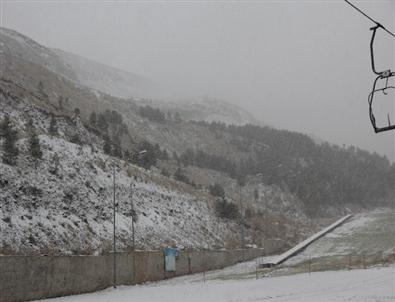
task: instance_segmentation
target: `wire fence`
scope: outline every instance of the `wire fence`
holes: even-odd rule
[[[257,262],[257,269],[255,273],[257,278],[270,275],[279,275],[297,273],[307,273],[323,271],[336,270],[367,269],[365,268],[387,266],[395,264],[395,249],[390,252],[384,252],[366,253],[368,252],[355,253],[317,257],[308,256],[303,260],[297,263],[286,262],[278,266],[270,268],[263,268],[261,264]]]

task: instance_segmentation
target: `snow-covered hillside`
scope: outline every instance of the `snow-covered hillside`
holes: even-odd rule
[[[72,125],[59,117],[58,121],[60,137],[51,137],[45,130],[48,125],[48,119],[30,107],[28,112],[12,112],[12,120],[22,133],[24,126],[24,115],[35,118],[37,128],[43,133],[39,136],[43,150],[43,159],[37,162],[26,156],[26,139],[22,137],[17,143],[22,153],[19,157],[17,168],[0,163],[0,178],[2,207],[0,214],[0,226],[2,237],[0,249],[4,252],[12,252],[21,253],[34,251],[47,252],[58,252],[73,251],[77,253],[101,252],[109,248],[112,234],[112,165],[116,166],[117,231],[120,247],[130,247],[132,243],[131,232],[131,197],[135,202],[135,207],[138,217],[136,228],[137,248],[154,248],[162,245],[173,244],[182,247],[206,248],[220,247],[235,230],[235,225],[216,218],[210,202],[210,196],[202,192],[198,195],[186,185],[152,174],[145,170],[104,155],[94,144],[82,146],[68,142],[64,138]],[[87,141],[95,142],[100,139],[81,129],[81,133]]]
[[[228,246],[239,246],[239,221],[220,218],[216,215],[213,196],[209,195],[206,187],[214,181],[222,182],[228,191],[228,199],[234,202],[239,198],[234,181],[228,177],[209,170],[200,170],[206,180],[199,189],[162,175],[157,168],[146,170],[103,153],[103,138],[85,126],[80,118],[59,115],[55,118],[58,130],[53,137],[49,133],[51,114],[36,106],[33,95],[25,97],[2,90],[0,97],[0,121],[7,114],[18,133],[17,147],[21,150],[15,167],[0,162],[0,198],[2,205],[0,213],[1,253],[7,254],[39,252],[44,253],[101,253],[110,250],[112,237],[113,189],[112,170],[115,166],[117,210],[116,223],[119,249],[129,249],[132,244],[132,217],[131,198],[133,198],[138,219],[136,225],[136,240],[137,248],[151,249],[169,245],[188,248],[220,248]],[[299,237],[310,231],[297,201],[290,203],[293,197],[276,187],[258,186],[261,196],[259,201],[253,202],[253,191],[257,186],[252,178],[244,189],[245,204],[252,210],[271,209],[265,216],[270,223],[271,234],[267,237],[299,240],[292,231],[297,225],[303,229]],[[33,119],[43,153],[42,159],[33,159],[28,152],[28,119]],[[285,213],[291,213],[293,218],[283,219],[281,228],[278,219]],[[246,242],[253,240],[246,230]],[[77,135],[81,142],[72,143]],[[0,147],[0,158],[5,151]]]

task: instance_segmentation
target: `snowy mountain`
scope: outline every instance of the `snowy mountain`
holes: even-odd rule
[[[13,57],[39,65],[44,67],[73,81],[78,81],[77,75],[69,65],[52,50],[39,44],[33,40],[11,29],[0,27],[0,54],[8,56],[12,55]],[[2,67],[2,76],[4,76],[3,72],[4,70]]]
[[[58,58],[70,67],[76,75],[77,82],[85,86],[120,98],[141,97],[156,97],[166,94],[165,90],[159,87],[159,85],[148,79],[136,74],[108,66],[68,52],[57,49],[52,50],[57,54]]]
[[[207,97],[201,99],[181,98],[174,92],[141,76],[92,61],[83,57],[56,49],[52,50],[58,55],[60,59],[72,69],[79,83],[83,85],[119,98],[123,98],[137,100],[140,105],[148,104],[160,108],[164,111],[173,113],[178,112],[183,119],[188,120],[203,120],[209,122],[221,122],[227,124],[235,124],[239,125],[250,124],[262,124],[247,111],[237,106],[221,100]]]
[[[173,112],[177,111],[184,120],[200,120],[222,122],[228,124],[261,124],[252,114],[235,105],[219,100],[207,98],[195,100],[176,97],[177,93],[160,84],[139,75],[99,63],[91,60],[62,50],[46,48],[29,38],[13,30],[5,28],[0,28],[0,39],[1,53],[8,56],[12,56],[21,60],[39,65],[69,80],[77,85],[88,87],[94,91],[101,92],[119,98],[138,100],[142,103],[153,103],[157,107]]]

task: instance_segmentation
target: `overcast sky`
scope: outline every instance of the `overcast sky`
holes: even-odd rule
[[[2,1],[1,12],[1,25],[18,31],[47,46],[59,48],[123,69],[148,77],[191,95],[202,96],[206,95],[220,98],[243,107],[265,122],[276,127],[309,133],[338,144],[354,145],[384,154],[395,160],[395,131],[374,135],[368,116],[367,96],[375,79],[370,66],[369,42],[371,35],[369,29],[373,24],[342,1],[173,1],[151,2],[111,1]],[[395,1],[352,1],[363,10],[395,33]],[[387,34],[378,33],[377,60],[378,69],[395,69],[395,39]],[[381,99],[388,104],[395,121],[395,92]]]

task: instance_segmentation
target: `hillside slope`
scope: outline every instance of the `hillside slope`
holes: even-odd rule
[[[61,117],[57,118],[59,136],[51,137],[47,131],[49,119],[46,115],[25,103],[18,102],[18,107],[29,110],[20,112],[15,106],[3,106],[7,100],[1,98],[2,110],[11,114],[14,126],[19,129],[20,138],[18,144],[21,154],[16,168],[0,162],[1,173],[0,177],[2,206],[0,214],[0,226],[2,237],[0,251],[21,253],[35,251],[48,252],[63,252],[72,251],[76,253],[104,252],[111,247],[112,225],[112,165],[116,166],[117,214],[117,228],[119,247],[124,248],[131,247],[131,199],[133,194],[138,220],[136,226],[137,235],[136,239],[138,248],[153,248],[168,244],[175,244],[180,247],[204,248],[222,246],[228,236],[235,232],[235,224],[218,219],[215,215],[210,196],[202,192],[198,194],[187,186],[169,179],[152,175],[145,170],[105,155],[96,147],[101,140],[83,127],[78,120],[72,121]],[[41,132],[39,137],[43,152],[42,160],[37,161],[27,155],[26,126],[26,116],[34,119],[36,128]],[[65,140],[73,131],[90,142],[90,146],[71,143]]]
[[[199,189],[160,174],[157,169],[146,170],[121,159],[103,154],[103,137],[91,129],[86,127],[78,116],[71,117],[60,115],[55,116],[58,133],[54,136],[49,133],[52,114],[37,106],[43,100],[10,82],[0,82],[0,120],[4,120],[6,114],[10,117],[13,128],[19,132],[17,144],[19,152],[15,166],[0,162],[0,199],[2,203],[0,214],[0,229],[2,236],[0,244],[0,254],[58,253],[70,253],[79,254],[104,253],[110,251],[112,238],[113,188],[112,170],[115,166],[117,208],[116,212],[118,248],[122,250],[130,249],[132,245],[132,212],[131,199],[133,197],[136,221],[136,248],[153,249],[169,245],[174,245],[180,248],[212,248],[234,247],[239,245],[239,228],[238,221],[218,217],[215,207],[215,198],[203,187]],[[275,200],[284,198],[282,191],[263,186],[261,190],[266,192],[265,204],[270,204],[279,212],[289,209],[300,214],[284,222],[283,230],[279,232],[275,230],[269,238],[278,239],[288,237],[286,230],[291,230],[297,225],[304,230],[301,236],[309,232],[310,226],[304,222],[305,218],[298,208],[288,204],[282,205],[276,204]],[[29,152],[29,130],[27,126],[30,119],[34,121],[33,126],[39,135],[39,140],[43,154],[41,159],[33,158]],[[250,209],[258,208],[263,206],[256,203],[249,205]],[[273,220],[277,216],[274,212],[268,216]],[[0,157],[4,156],[4,149],[0,147]],[[246,232],[247,243],[253,241]],[[211,173],[205,170],[206,175]]]

